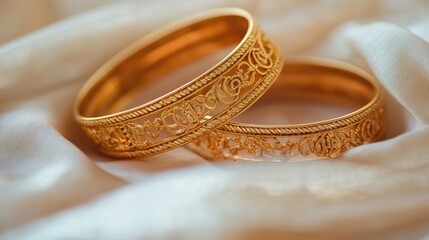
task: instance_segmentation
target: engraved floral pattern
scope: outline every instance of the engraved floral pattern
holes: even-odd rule
[[[173,136],[183,134],[195,128],[210,115],[221,105],[231,105],[238,101],[244,87],[252,85],[256,81],[265,77],[269,69],[273,68],[274,62],[273,58],[276,58],[273,44],[259,32],[255,44],[243,58],[236,67],[231,68],[231,71],[219,77],[206,93],[180,101],[173,105],[168,107],[161,112],[159,117],[144,122],[143,124],[134,122],[125,122],[120,124],[108,126],[92,126],[84,127],[86,132],[90,136],[103,148],[118,151],[149,147],[158,141],[161,132],[166,132]]]
[[[235,133],[228,133],[220,131],[212,132],[200,140],[195,143],[197,147],[205,152],[205,155],[215,159],[230,159],[236,156],[240,158],[265,159],[298,160],[316,158],[334,158],[339,156],[350,148],[366,143],[374,141],[384,132],[383,108],[381,107],[367,118],[353,125],[343,128],[331,130],[313,134],[289,137],[250,135],[243,135]]]

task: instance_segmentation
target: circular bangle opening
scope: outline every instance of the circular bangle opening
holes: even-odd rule
[[[254,105],[233,120],[237,122],[256,124],[284,125],[285,124],[303,124],[312,122],[316,122],[343,116],[358,110],[368,104],[375,97],[377,92],[375,85],[357,73],[327,65],[318,65],[309,63],[287,62],[284,67],[282,72],[278,79],[268,91]]]
[[[349,106],[349,110],[346,114],[317,121],[301,122],[294,124],[283,122],[275,125],[267,124],[266,120],[274,113],[259,112],[259,117],[263,116],[263,124],[254,124],[244,123],[245,115],[241,114],[238,122],[231,121],[203,137],[189,146],[195,152],[208,159],[217,160],[224,159],[262,161],[295,161],[338,157],[350,148],[380,140],[385,132],[385,125],[383,95],[380,87],[375,79],[362,70],[346,63],[333,60],[310,57],[298,57],[285,60],[283,71],[275,83],[259,102],[262,107],[264,103],[282,101],[284,106],[289,101],[312,101],[323,102],[338,105],[338,103]],[[293,115],[297,112],[283,112],[287,116]],[[274,114],[285,110],[281,107]]]
[[[187,64],[200,60],[224,48],[233,46],[238,47],[245,37],[251,30],[248,19],[244,16],[235,15],[209,18],[184,27],[180,27],[176,30],[160,37],[156,36],[147,37],[137,42],[106,64],[107,72],[103,68],[95,76],[97,80],[83,98],[77,110],[82,117],[97,117],[117,113],[124,110],[125,105],[130,108],[142,105],[141,103],[133,106],[129,106],[130,102],[140,94],[141,90],[157,83],[161,77]],[[179,86],[185,87],[193,79],[205,72],[200,72],[199,74],[195,74],[189,79],[180,79],[163,84],[164,93],[159,93],[158,97],[169,92],[173,94]],[[227,54],[219,58],[225,59]]]

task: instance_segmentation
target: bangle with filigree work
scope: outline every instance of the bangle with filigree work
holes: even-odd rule
[[[173,149],[193,141],[221,126],[240,113],[257,100],[269,87],[281,71],[282,59],[276,46],[266,37],[250,14],[241,9],[219,9],[201,13],[177,22],[141,39],[118,54],[100,68],[81,89],[75,104],[75,118],[88,137],[96,143],[102,152],[114,157],[129,158],[146,157]],[[147,102],[140,102],[131,108],[127,105],[152,84],[168,73],[180,70],[182,66],[217,52],[229,46],[232,50],[213,65],[204,70],[199,76],[191,78],[184,84],[166,94]]]
[[[375,79],[367,73],[357,67],[338,61],[305,57],[286,60],[280,77],[261,100],[300,99],[352,104],[354,110],[346,115],[327,120],[302,124],[282,125],[260,125],[237,122],[230,122],[218,129],[206,135],[190,145],[191,149],[208,159],[217,160],[227,159],[238,160],[269,161],[292,161],[333,158],[337,157],[349,149],[359,145],[376,141],[382,137],[386,127],[384,113],[383,96],[381,88]],[[291,115],[295,112],[286,112],[285,114]]]

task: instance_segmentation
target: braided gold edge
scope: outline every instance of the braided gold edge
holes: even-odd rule
[[[239,101],[233,105],[223,113],[212,119],[208,120],[198,128],[181,137],[176,138],[171,141],[157,143],[157,144],[145,149],[140,149],[125,151],[115,151],[99,148],[104,154],[114,157],[121,158],[126,158],[147,157],[162,153],[172,149],[192,142],[205,135],[209,131],[216,129],[226,123],[249,107],[252,102],[254,102],[261,97],[263,93],[267,91],[274,81],[280,74],[283,64],[283,59],[279,53],[278,49],[274,46],[277,57],[274,65],[264,77],[261,81],[252,91]]]
[[[288,136],[294,136],[301,135],[318,133],[328,131],[345,127],[353,125],[365,119],[371,115],[381,107],[383,106],[383,96],[380,95],[374,104],[370,105],[368,108],[364,109],[358,113],[347,117],[342,119],[331,120],[327,122],[304,124],[309,126],[304,126],[296,125],[273,127],[251,126],[240,126],[239,124],[231,123],[227,123],[217,130],[222,132],[246,135],[273,136],[279,136],[283,137]]]
[[[81,125],[91,127],[105,125],[111,125],[141,117],[150,114],[174,103],[185,97],[188,97],[202,88],[206,87],[212,81],[216,79],[236,64],[249,50],[256,42],[256,35],[261,31],[255,19],[253,19],[254,23],[253,28],[248,37],[244,41],[239,48],[235,50],[234,54],[231,56],[219,66],[211,71],[194,79],[194,83],[180,90],[167,98],[164,98],[147,106],[142,105],[140,108],[132,112],[96,119],[88,119],[76,118],[77,122]]]

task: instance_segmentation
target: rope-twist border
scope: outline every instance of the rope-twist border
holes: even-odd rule
[[[231,133],[245,135],[254,135],[277,136],[284,137],[288,136],[292,136],[318,133],[346,127],[357,123],[365,119],[371,115],[376,111],[383,107],[381,97],[375,102],[375,103],[362,111],[356,114],[343,119],[340,119],[323,123],[316,123],[308,124],[312,126],[298,126],[276,127],[243,126],[235,124],[226,124],[217,130],[226,133]]]

